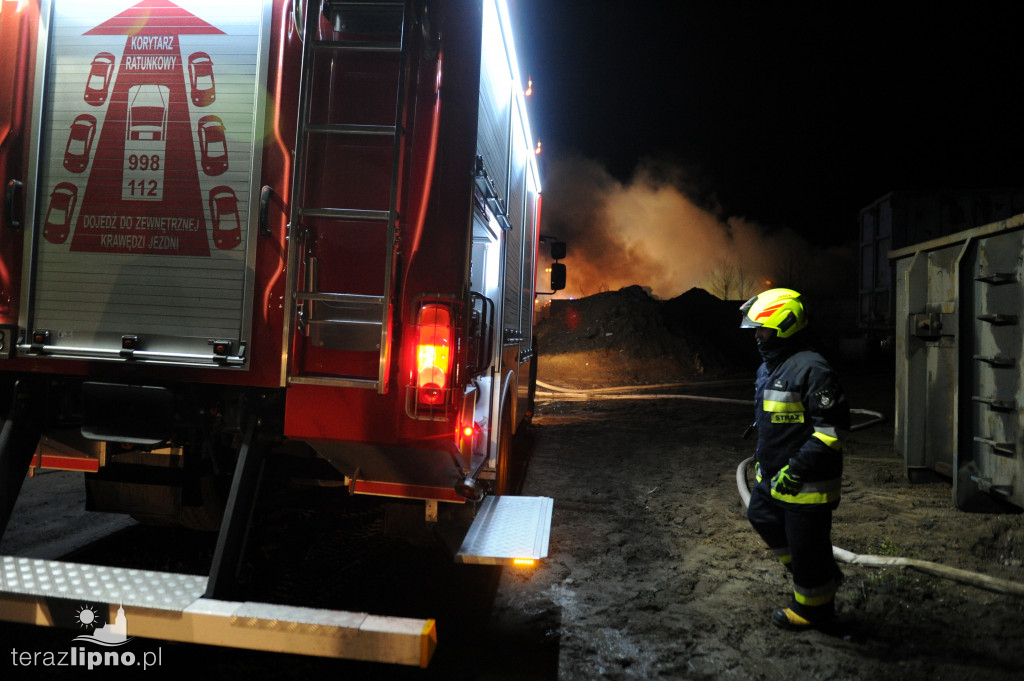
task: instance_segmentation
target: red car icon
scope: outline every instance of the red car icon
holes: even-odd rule
[[[226,143],[225,128],[221,119],[217,116],[210,115],[201,118],[198,123],[197,130],[200,144],[201,160],[202,168],[207,175],[216,176],[226,171],[228,167],[228,157]]]
[[[51,195],[44,227],[44,237],[52,243],[60,244],[65,242],[70,232],[70,227],[77,200],[77,188],[74,184],[67,182],[62,182],[56,185]]]
[[[213,188],[210,192],[208,201],[213,227],[213,236],[216,247],[222,250],[229,250],[241,244],[240,220],[237,197],[230,187],[222,185]]]
[[[169,88],[163,85],[149,84],[132,86],[129,90],[129,100],[127,129],[127,139],[135,141],[165,141],[167,128],[167,110],[169,99]]]
[[[100,106],[107,100],[115,59],[113,54],[106,52],[100,52],[93,58],[86,84],[84,96],[84,101],[93,106]]]
[[[203,52],[195,52],[189,56],[188,63],[189,76],[191,85],[190,94],[191,101],[196,107],[206,107],[215,101],[215,85],[213,71],[213,62],[209,55]]]
[[[63,162],[64,167],[70,172],[77,173],[84,171],[89,162],[89,157],[96,130],[97,122],[94,116],[87,114],[81,114],[75,118],[71,125],[69,137],[66,146]]]

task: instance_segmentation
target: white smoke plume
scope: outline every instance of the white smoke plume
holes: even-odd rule
[[[683,169],[659,163],[642,163],[627,183],[616,180],[597,161],[577,157],[552,161],[545,179],[541,231],[567,242],[568,286],[560,297],[580,297],[633,285],[647,287],[653,296],[667,300],[697,286],[723,298],[743,299],[769,286],[816,287],[818,295],[834,295],[837,290],[855,287],[851,249],[833,249],[829,254],[814,250],[806,240],[789,230],[768,230],[745,218],[725,216],[712,200],[704,200],[701,205],[691,197],[699,195]]]

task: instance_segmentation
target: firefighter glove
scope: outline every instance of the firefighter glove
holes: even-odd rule
[[[794,495],[798,493],[803,484],[801,477],[790,470],[790,465],[787,464],[776,473],[771,482],[772,490],[780,494],[787,495]]]

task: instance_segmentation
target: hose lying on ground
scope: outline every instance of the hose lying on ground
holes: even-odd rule
[[[900,557],[855,554],[839,547],[833,546],[833,556],[842,562],[870,567],[908,567],[929,574],[1002,594],[1024,596],[1024,584],[943,565],[929,561]],[[741,462],[736,473],[737,486],[745,508],[749,505],[750,496],[747,479],[747,472],[754,457],[750,457]]]
[[[545,389],[536,393],[537,397],[550,399],[575,400],[605,399],[610,400],[631,400],[676,399],[702,401],[753,406],[752,400],[669,393],[665,394],[635,394],[639,390],[667,389],[689,387],[725,387],[750,384],[749,379],[735,380],[713,381],[693,383],[673,383],[589,389],[571,389],[552,385],[538,380],[537,386]],[[880,412],[862,409],[850,409],[851,414],[859,414],[871,416],[870,420],[852,425],[850,430],[857,430],[868,427],[884,420],[884,416]],[[632,390],[634,394],[625,394]]]

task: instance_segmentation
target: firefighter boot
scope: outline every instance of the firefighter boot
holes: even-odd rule
[[[815,624],[795,612],[790,608],[783,608],[775,611],[772,618],[772,623],[783,629],[794,631],[805,630],[814,628]]]
[[[834,601],[825,606],[819,606],[814,610],[821,610],[820,614],[814,616],[812,620],[795,611],[795,604],[789,607],[776,610],[773,614],[772,620],[775,625],[783,629],[794,631],[799,631],[814,628],[820,628],[828,625],[834,620]],[[836,564],[834,581],[837,589],[845,580],[845,575]],[[787,569],[792,572],[791,565],[786,564]]]
[[[773,614],[772,619],[773,624],[783,629],[793,631],[800,631],[828,626],[834,620],[834,608],[831,604],[814,609],[819,611],[812,616],[801,614],[797,611],[795,606],[791,604],[792,606],[776,610]]]

